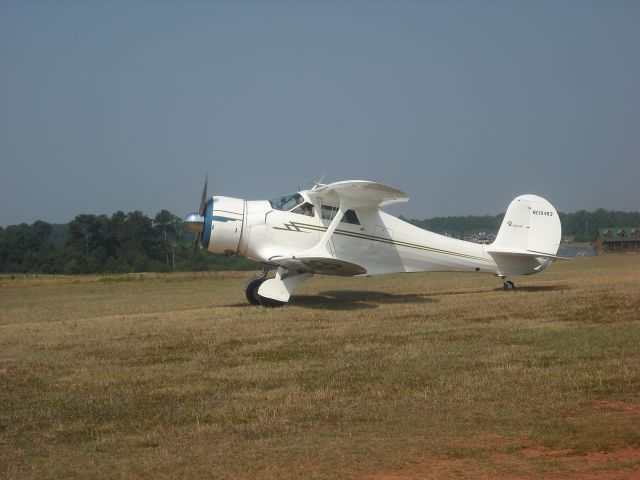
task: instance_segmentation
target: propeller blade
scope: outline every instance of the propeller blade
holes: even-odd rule
[[[198,212],[201,217],[204,217],[207,197],[208,176],[208,174],[205,181],[204,188],[202,194],[199,210]]]
[[[200,239],[201,234],[202,233],[198,232],[195,239],[193,252],[195,256]]]
[[[196,235],[196,236],[193,248],[192,259],[192,270],[195,270],[196,258],[197,251],[200,238],[201,234],[199,231]]]

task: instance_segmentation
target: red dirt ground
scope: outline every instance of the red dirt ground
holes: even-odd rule
[[[531,447],[511,454],[503,453],[492,454],[486,459],[458,458],[454,459],[438,458],[425,458],[417,464],[409,466],[394,472],[367,475],[362,479],[375,480],[451,480],[466,479],[491,480],[640,480],[640,448],[625,448],[610,452],[591,452],[585,455],[571,455],[571,451],[547,449],[543,447]],[[533,460],[545,459],[543,470]]]
[[[441,458],[433,456],[426,456],[416,463],[404,467],[396,471],[382,472],[363,476],[361,480],[452,480],[465,479],[488,480],[640,480],[640,446],[626,446],[607,452],[592,451],[585,454],[579,454],[569,449],[551,449],[540,446],[532,446],[518,449],[514,443],[496,436],[472,440],[460,440],[451,447],[481,447],[486,453],[475,458]],[[620,421],[624,421],[624,417],[640,416],[640,404],[624,402],[606,399],[595,402],[595,408],[607,412],[621,413]]]

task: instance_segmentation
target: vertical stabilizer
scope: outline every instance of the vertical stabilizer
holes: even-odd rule
[[[497,265],[501,275],[524,275],[538,272],[546,268],[558,250],[561,238],[561,226],[559,217],[554,207],[544,198],[534,195],[523,195],[516,198],[510,203],[495,241],[486,250],[493,258]]]
[[[552,256],[556,254],[561,240],[561,227],[559,217],[554,207],[544,198],[534,195],[523,195],[516,198],[510,203],[495,241],[492,245],[492,250],[506,250],[535,253]]]

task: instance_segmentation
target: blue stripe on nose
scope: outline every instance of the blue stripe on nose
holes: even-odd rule
[[[211,196],[206,202],[205,206],[204,225],[203,231],[200,240],[202,246],[206,251],[210,243],[212,223],[213,221],[213,199]]]

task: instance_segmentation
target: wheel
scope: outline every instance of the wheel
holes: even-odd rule
[[[503,284],[503,289],[506,290],[513,290],[515,287],[514,283],[511,281],[505,281]]]
[[[281,307],[285,305],[285,302],[283,302],[271,299],[261,296],[257,293],[256,295],[261,306],[269,308],[276,308]]]
[[[254,305],[259,305],[260,303],[259,297],[257,292],[260,286],[265,280],[264,278],[252,278],[245,286],[245,291],[246,297],[249,302]]]

